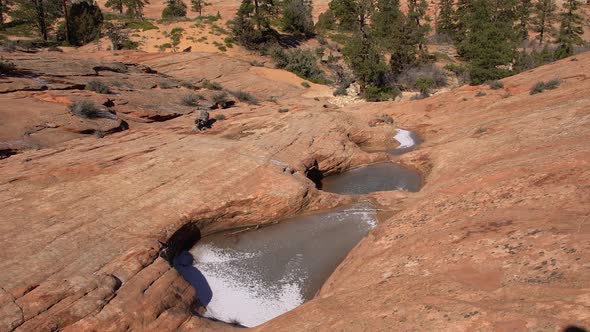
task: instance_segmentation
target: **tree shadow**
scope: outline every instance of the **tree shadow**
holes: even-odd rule
[[[210,303],[213,296],[211,287],[203,274],[196,268],[193,265],[194,257],[187,251],[183,251],[174,258],[173,263],[174,268],[184,277],[186,281],[190,283],[196,291],[196,295],[201,305],[205,307]]]
[[[567,326],[567,327],[563,329],[563,332],[588,332],[588,330],[582,327],[571,325],[572,326]]]

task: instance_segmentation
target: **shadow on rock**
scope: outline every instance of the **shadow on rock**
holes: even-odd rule
[[[193,266],[193,256],[188,251],[184,251],[174,258],[173,266],[193,287],[196,291],[197,297],[202,306],[207,306],[210,302],[213,296],[210,286],[205,277],[198,269]]]

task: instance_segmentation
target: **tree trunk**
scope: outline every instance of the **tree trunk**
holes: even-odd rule
[[[260,18],[259,9],[259,5],[258,0],[254,0],[255,7],[255,11],[256,19],[258,30],[260,32],[262,32]]]
[[[34,0],[35,4],[35,7],[39,29],[43,39],[46,41],[48,40],[48,34],[46,22],[45,11],[44,7],[43,0]]]
[[[69,25],[69,21],[67,5],[67,0],[63,0],[63,7],[65,22],[65,37],[66,41],[70,41]]]
[[[3,28],[4,22],[4,17],[3,19],[4,11],[4,4],[2,0],[0,0],[0,29]]]

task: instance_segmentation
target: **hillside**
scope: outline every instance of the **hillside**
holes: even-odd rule
[[[0,79],[2,144],[15,154],[0,160],[0,232],[3,249],[0,255],[0,326],[2,330],[175,330],[229,329],[233,327],[196,317],[195,292],[165,258],[189,237],[197,238],[224,229],[268,223],[305,211],[322,210],[350,202],[354,198],[320,191],[304,174],[312,168],[330,175],[357,166],[395,158],[383,153],[369,153],[362,149],[384,145],[399,127],[415,130],[424,141],[419,149],[399,157],[399,161],[422,172],[424,185],[419,193],[387,192],[369,195],[380,207],[380,224],[350,253],[313,300],[255,329],[262,330],[521,330],[555,331],[568,325],[590,326],[589,260],[590,136],[590,52],[583,53],[503,80],[504,89],[466,86],[419,101],[363,103],[341,108],[330,103],[330,89],[316,84],[306,90],[295,75],[267,67],[254,66],[249,59],[195,52],[179,54],[129,52],[9,53],[1,55],[14,63],[21,74]],[[210,101],[216,90],[191,86],[204,84],[206,78],[219,83],[228,90],[246,90],[258,99],[259,106],[235,99],[235,107],[210,112],[225,115],[206,131],[194,131],[195,108],[181,106],[182,97],[194,91]],[[110,116],[97,120],[80,119],[69,112],[66,106],[85,97],[107,108]],[[82,89],[89,80],[118,81],[111,96]],[[528,92],[536,82],[560,78],[559,88],[532,95]],[[381,114],[391,115],[395,123],[375,126],[373,120]],[[128,70],[111,70],[122,62]]]

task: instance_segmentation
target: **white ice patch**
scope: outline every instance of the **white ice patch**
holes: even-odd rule
[[[195,266],[206,278],[213,295],[210,302],[206,306],[205,317],[213,318],[232,323],[236,322],[247,327],[256,326],[295,308],[304,302],[301,286],[304,282],[295,277],[296,273],[289,273],[276,285],[267,285],[261,282],[251,271],[238,269],[234,266],[226,264],[227,262],[247,259],[250,254],[229,250],[222,252],[224,250],[209,245],[200,247],[192,253],[195,257]]]
[[[396,149],[404,149],[413,147],[416,143],[412,137],[411,132],[407,130],[402,129],[398,129],[398,130],[397,134],[393,138],[398,141],[400,144]]]

